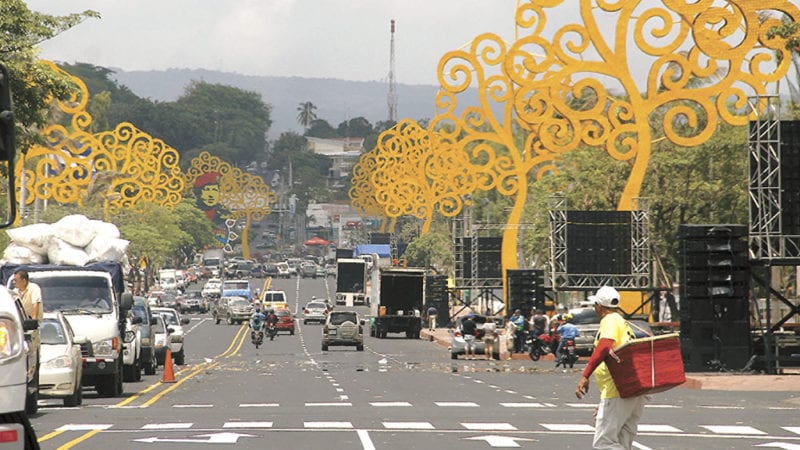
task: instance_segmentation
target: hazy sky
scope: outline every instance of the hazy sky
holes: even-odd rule
[[[386,80],[389,72],[390,20],[396,19],[396,81],[405,84],[436,84],[436,66],[444,53],[458,48],[484,32],[493,32],[507,40],[513,39],[516,0],[126,0],[27,0],[30,10],[60,15],[91,9],[101,13],[102,19],[91,19],[43,44],[41,57],[64,62],[86,62],[101,66],[132,70],[179,68],[199,68],[254,75],[295,76],[314,78],[334,78],[363,81]]]

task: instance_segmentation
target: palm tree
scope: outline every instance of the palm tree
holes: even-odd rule
[[[315,112],[314,112],[317,108],[312,102],[309,101],[300,103],[297,108],[298,114],[297,119],[299,124],[301,124],[306,130],[313,121],[317,119]]]

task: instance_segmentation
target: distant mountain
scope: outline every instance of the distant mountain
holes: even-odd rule
[[[373,124],[389,119],[387,102],[388,86],[386,82],[361,82],[333,79],[290,77],[253,76],[205,70],[173,69],[162,71],[126,71],[114,69],[117,83],[126,86],[139,96],[156,101],[174,101],[183,94],[187,85],[194,80],[232,86],[261,94],[263,101],[272,106],[272,125],[269,132],[269,139],[275,139],[284,131],[304,132],[297,120],[298,104],[309,101],[316,105],[318,118],[326,120],[335,128],[343,121],[362,116]],[[398,84],[398,118],[429,119],[435,115],[434,102],[438,86],[410,85]],[[463,100],[473,104],[477,96],[470,92]]]

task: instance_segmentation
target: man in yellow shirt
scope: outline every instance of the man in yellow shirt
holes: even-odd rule
[[[20,300],[25,311],[29,318],[38,320],[40,323],[43,317],[42,300],[41,288],[37,284],[29,282],[29,276],[27,270],[19,270],[13,274],[15,292]]]
[[[593,449],[631,449],[637,430],[637,424],[643,413],[645,396],[638,396],[624,399],[620,397],[610,373],[604,361],[612,348],[622,345],[634,337],[634,334],[623,317],[618,313],[619,301],[619,294],[616,289],[604,285],[593,296],[589,296],[589,300],[594,302],[594,306],[600,320],[600,328],[594,342],[594,350],[578,384],[576,390],[576,396],[580,399],[589,391],[589,376],[594,373],[595,381],[600,392],[600,402],[597,408]]]

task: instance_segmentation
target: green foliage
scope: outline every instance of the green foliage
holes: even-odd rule
[[[433,267],[442,272],[447,272],[452,267],[453,255],[453,246],[449,230],[446,221],[437,221],[428,233],[412,240],[409,244],[402,256],[408,260],[408,265],[415,267]]]
[[[339,124],[337,130],[339,137],[363,137],[372,134],[373,128],[370,122],[363,117],[358,117],[345,121]]]
[[[328,122],[322,119],[314,119],[310,124],[304,135],[308,137],[327,138],[329,139],[339,137],[337,130],[332,127]]]
[[[299,124],[301,124],[304,128],[308,128],[315,119],[316,121],[317,117],[315,111],[318,108],[312,102],[308,101],[300,104],[297,108],[298,114],[297,119]]]

